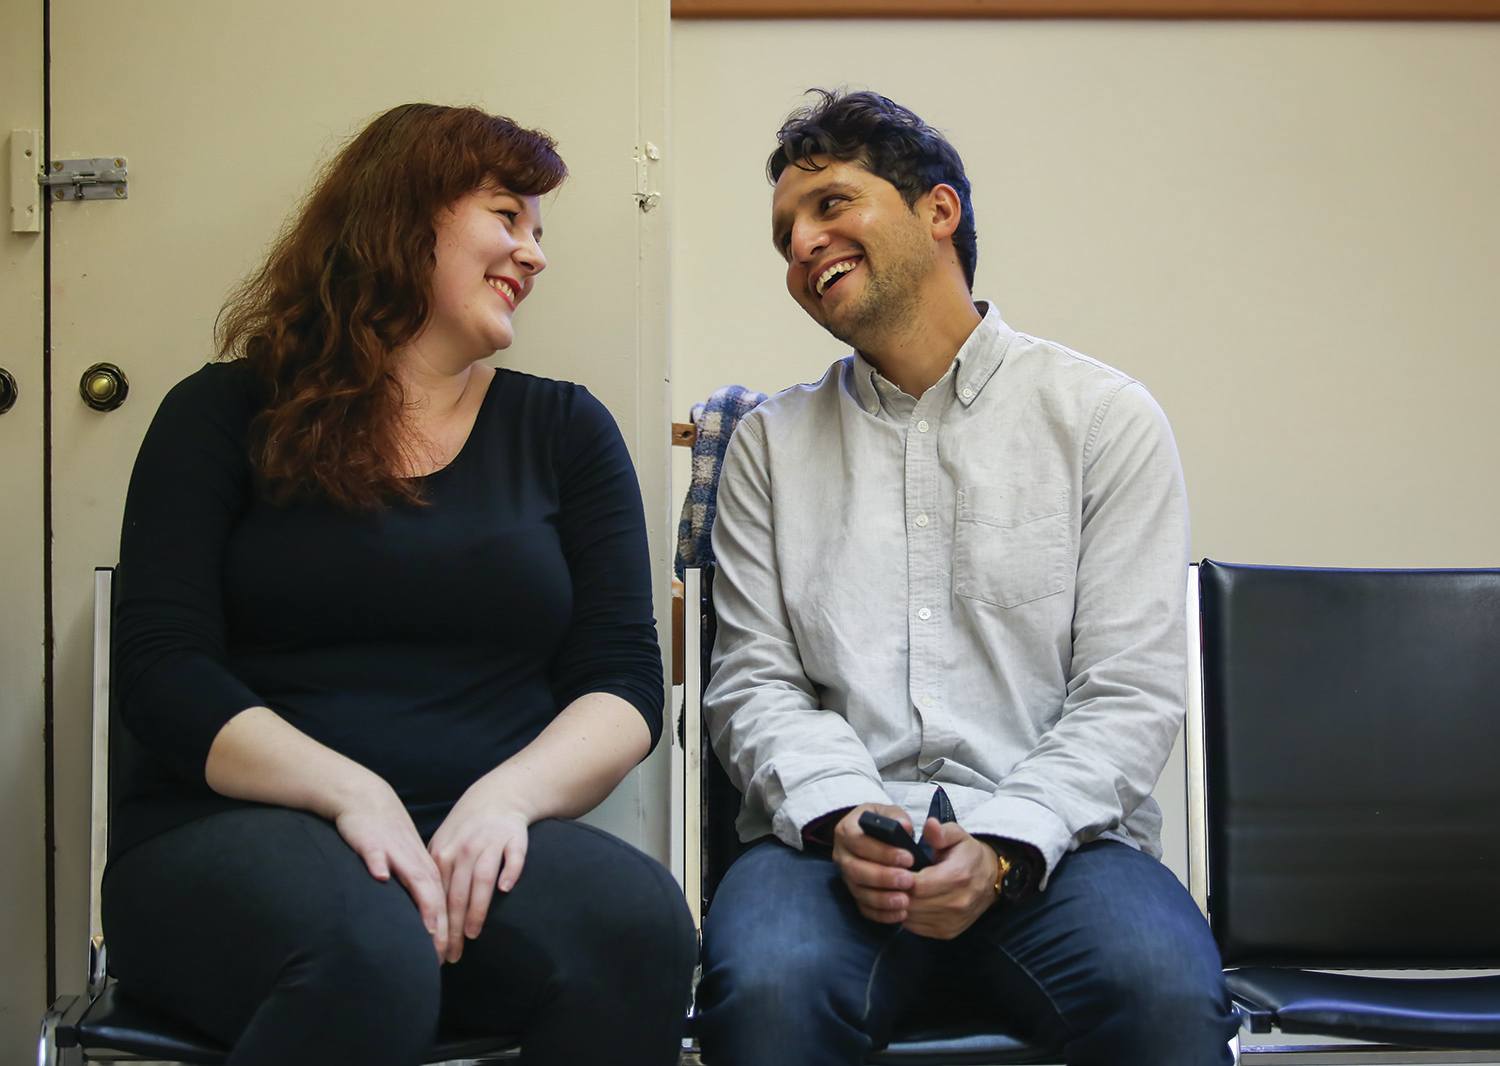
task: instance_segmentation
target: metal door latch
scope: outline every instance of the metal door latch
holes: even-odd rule
[[[637,169],[637,186],[634,196],[641,212],[650,212],[658,206],[662,199],[660,191],[652,188],[651,167],[660,162],[662,155],[657,145],[648,141],[636,151],[634,157]]]
[[[128,173],[127,160],[123,157],[100,157],[94,158],[59,160],[49,163],[39,175],[38,182],[49,191],[49,198],[55,201],[74,200],[103,200],[124,199],[128,197]]]

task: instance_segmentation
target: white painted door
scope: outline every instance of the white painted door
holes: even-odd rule
[[[80,988],[85,955],[91,569],[115,561],[123,495],[138,442],[164,391],[210,358],[213,320],[228,290],[254,266],[322,160],[372,116],[401,101],[472,103],[552,132],[573,175],[545,207],[549,271],[529,303],[505,365],[586,383],[613,410],[633,450],[646,494],[658,587],[666,590],[667,468],[664,211],[643,212],[637,202],[637,145],[664,135],[667,0],[552,0],[545,4],[464,0],[335,2],[196,0],[51,0],[51,158],[119,156],[129,161],[128,199],[51,204],[54,515],[56,901],[59,992]],[[666,857],[666,778],[659,759],[630,778],[595,818],[659,856]],[[103,360],[119,365],[131,386],[123,407],[103,414],[82,404],[77,385],[86,367]]]
[[[38,214],[25,211],[41,150],[25,155],[44,119],[43,30],[41,3],[6,5],[0,18],[0,160],[11,161],[13,140],[21,152],[10,175],[11,190],[0,218],[0,446],[0,1062],[24,1062],[30,1058],[45,1001],[44,748],[44,360],[43,349],[44,237],[29,227]],[[9,204],[22,204],[14,221]]]

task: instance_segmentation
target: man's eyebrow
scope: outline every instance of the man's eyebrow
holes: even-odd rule
[[[786,228],[784,216],[773,215],[771,227],[771,239],[778,252],[781,250],[781,245]]]
[[[807,202],[818,199],[831,193],[842,193],[856,191],[856,187],[846,179],[830,178],[808,190],[796,200],[795,208]],[[784,212],[772,216],[772,244],[780,251],[784,232],[787,227],[786,213]]]

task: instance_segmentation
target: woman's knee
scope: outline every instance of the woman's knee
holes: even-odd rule
[[[680,888],[662,865],[634,848],[597,829],[576,823],[544,822],[533,827],[532,858],[540,858],[539,850],[554,853],[522,874],[522,882],[534,875],[523,909],[505,920],[530,926],[519,931],[548,955],[555,983],[591,986],[607,983],[662,987],[680,990],[684,1003],[697,955],[697,935]],[[569,851],[567,859],[559,862],[556,851]]]
[[[661,864],[623,843],[609,838],[601,842],[608,856],[608,872],[603,885],[595,885],[578,911],[574,927],[580,939],[580,946],[595,958],[596,964],[606,969],[625,968],[635,972],[690,980],[697,953],[697,934],[680,888]]]
[[[400,908],[369,909],[350,907],[329,917],[290,962],[282,982],[319,1001],[326,1009],[368,1018],[379,1026],[386,1017],[421,1026],[427,1018],[435,1028],[441,1001],[440,959],[413,906],[408,915]]]

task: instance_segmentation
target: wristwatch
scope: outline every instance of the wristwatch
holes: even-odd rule
[[[993,841],[986,841],[997,857],[997,868],[993,887],[998,900],[1013,903],[1020,901],[1030,894],[1032,876],[1031,865],[1023,859],[1013,859],[1003,846]]]

